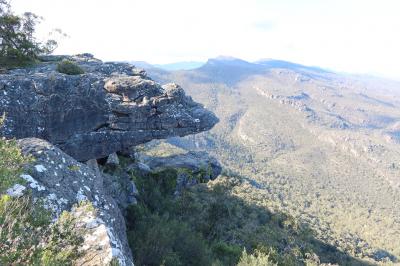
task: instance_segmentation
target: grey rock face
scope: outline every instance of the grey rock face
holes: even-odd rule
[[[26,186],[31,189],[34,197],[43,199],[45,206],[53,212],[56,217],[64,210],[72,210],[73,215],[77,217],[87,231],[84,237],[85,241],[82,247],[86,254],[81,260],[87,265],[108,265],[112,258],[116,258],[121,265],[134,265],[127,240],[125,222],[117,203],[112,197],[104,180],[105,176],[100,172],[95,161],[91,160],[88,165],[80,163],[46,141],[34,138],[20,139],[18,142],[24,154],[33,156],[35,160],[26,170],[22,176],[27,182]],[[83,201],[92,202],[95,212],[83,212],[82,208],[75,208],[74,205]]]
[[[82,75],[70,76],[56,72],[56,62],[49,62],[34,68],[14,70],[7,74],[0,74],[0,114],[6,113],[6,120],[0,134],[7,137],[23,138],[34,137],[48,140],[79,161],[105,157],[112,153],[155,139],[160,139],[175,136],[183,136],[208,130],[217,123],[218,119],[201,105],[193,101],[190,97],[186,96],[182,88],[175,84],[170,84],[162,86],[147,78],[145,72],[125,63],[104,63],[88,55],[83,55],[72,57],[63,57],[74,61],[84,69],[86,73]]]
[[[109,155],[106,162],[109,165],[114,166],[119,165],[119,159],[116,153],[113,153]]]
[[[138,191],[134,183],[128,173],[122,171],[116,174],[109,174],[103,173],[104,179],[104,185],[107,189],[109,193],[114,199],[123,212],[129,205],[137,203],[136,196],[138,196]]]

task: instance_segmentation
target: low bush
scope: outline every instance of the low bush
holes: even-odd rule
[[[69,60],[64,60],[57,64],[57,71],[64,74],[71,75],[78,75],[83,74],[85,73],[83,69],[80,66],[73,62]]]
[[[21,150],[17,147],[15,141],[10,140],[0,139],[0,194],[4,193],[8,188],[17,183],[22,183],[25,181],[19,176],[22,172],[22,165],[30,160],[22,155]],[[1,121],[0,124],[1,127]]]
[[[28,194],[18,198],[12,198],[7,195],[2,195],[0,201],[0,265],[72,265],[72,262],[80,256],[78,249],[83,242],[80,231],[76,226],[76,222],[73,216],[68,212],[64,212],[53,224],[50,212],[45,209],[40,201],[35,202]]]
[[[135,256],[135,264],[140,265],[160,265],[173,266],[196,265],[200,266],[207,265],[211,265],[210,252],[204,240],[200,234],[192,231],[188,225],[176,219],[171,218],[166,215],[152,214],[148,213],[137,220],[133,230],[128,231],[128,237]],[[139,242],[140,245],[134,244]]]
[[[269,256],[269,254],[266,254],[258,250],[255,250],[253,254],[248,254],[245,249],[243,252],[238,264],[236,265],[239,266],[276,266],[276,264],[270,261]]]
[[[233,244],[228,244],[222,241],[216,241],[212,246],[212,252],[214,256],[219,262],[220,264],[225,265],[234,265],[238,262],[240,257],[241,257],[243,248],[241,246]]]

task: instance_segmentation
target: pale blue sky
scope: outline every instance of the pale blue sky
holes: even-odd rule
[[[276,58],[348,72],[373,74],[400,79],[400,0],[275,0],[235,0],[112,0],[13,0],[14,9],[18,12],[31,11],[41,15],[46,19],[39,31],[44,32],[56,27],[63,29],[71,37],[62,41],[57,53],[67,54],[85,52],[90,52],[104,60],[141,60],[153,63],[166,63],[178,61],[202,61],[220,55],[228,55],[252,61],[262,58]]]

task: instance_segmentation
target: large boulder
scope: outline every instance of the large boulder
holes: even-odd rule
[[[104,179],[106,178],[99,169],[95,160],[91,160],[87,164],[81,163],[46,141],[34,138],[20,139],[18,143],[25,155],[34,157],[34,162],[26,166],[25,173],[20,176],[27,182],[22,186],[27,186],[32,192],[33,197],[43,200],[45,207],[53,212],[55,219],[63,210],[70,210],[85,230],[84,237],[84,242],[81,248],[85,254],[76,265],[108,265],[113,260],[117,260],[120,265],[133,265],[132,255],[128,244],[124,219],[118,204]],[[83,203],[90,203],[93,207],[93,211],[79,207]]]
[[[160,139],[197,133],[212,128],[218,121],[214,114],[209,111],[186,95],[181,87],[175,84],[160,85],[146,77],[146,73],[126,63],[104,63],[87,54],[66,58],[76,63],[86,71],[84,75],[66,75],[56,71],[56,62],[51,61],[32,68],[13,70],[6,74],[0,74],[0,114],[5,113],[6,119],[3,126],[0,130],[0,136],[22,138],[35,137],[48,140],[79,161],[84,161],[94,158],[103,158],[114,152],[121,151],[135,145],[147,142],[153,139]]]
[[[136,169],[142,173],[161,173],[167,170],[172,170],[176,172],[176,186],[175,195],[179,195],[184,189],[195,185],[201,183],[207,182],[216,178],[222,173],[222,167],[216,159],[210,156],[205,152],[198,152],[190,151],[190,152],[179,154],[175,154],[168,156],[159,156],[159,157],[144,155],[146,154],[137,153],[137,162],[129,167]]]
[[[168,168],[177,169],[181,169],[183,168],[191,171],[192,172],[204,172],[204,179],[210,180],[214,180],[217,176],[221,174],[222,168],[219,162],[215,158],[210,156],[208,153],[199,151],[188,151],[190,152],[179,154],[175,154],[168,156],[161,156],[157,157],[153,156],[148,156],[140,153],[136,156],[139,163],[147,165],[150,171],[159,171]]]

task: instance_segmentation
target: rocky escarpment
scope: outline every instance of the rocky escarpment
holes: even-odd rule
[[[98,159],[111,167],[118,165],[118,158],[115,152],[128,153],[131,147],[152,140],[198,133],[212,128],[218,121],[215,115],[186,95],[181,87],[175,84],[159,85],[146,76],[145,72],[125,63],[104,63],[86,54],[79,56],[49,57],[47,62],[33,68],[13,70],[6,74],[0,75],[0,113],[5,113],[5,121],[0,130],[0,135],[9,138],[16,138],[24,154],[34,158],[34,162],[26,166],[25,172],[21,176],[26,182],[22,184],[16,184],[7,192],[15,198],[30,190],[34,198],[42,200],[46,208],[51,210],[55,219],[63,210],[70,210],[79,221],[80,226],[85,229],[84,242],[81,248],[85,255],[77,265],[106,265],[117,260],[120,265],[133,265],[133,260],[126,236],[126,229],[123,214],[123,208],[136,202],[135,198],[138,192],[127,171],[108,174],[102,171],[107,167],[98,165]],[[85,74],[72,76],[56,72],[57,61],[63,58],[73,61],[85,70]],[[93,206],[93,210],[87,212],[79,205],[83,202],[88,202]],[[214,178],[219,169],[203,177],[208,179]]]
[[[131,146],[147,142],[153,139],[160,139],[175,136],[182,136],[208,130],[218,121],[215,116],[185,94],[182,88],[175,84],[160,85],[148,78],[145,73],[129,64],[121,63],[103,63],[89,55],[67,57],[76,62],[85,70],[85,74],[73,76],[63,74],[56,72],[56,63],[49,62],[35,68],[14,70],[5,75],[1,75],[0,84],[0,113],[6,113],[6,120],[1,131],[2,136],[20,138],[35,137],[47,140],[56,145],[79,161],[105,157],[114,152],[123,150]]]

